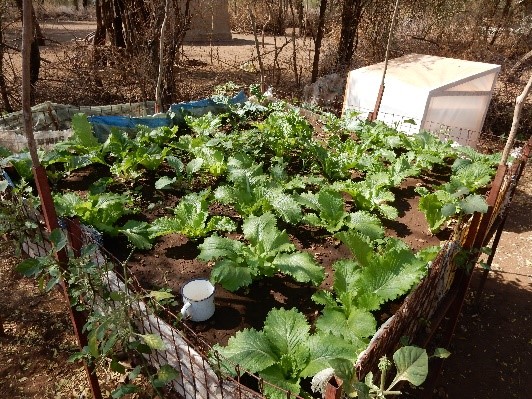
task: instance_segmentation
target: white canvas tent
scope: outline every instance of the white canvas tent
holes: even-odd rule
[[[399,130],[412,133],[422,129],[445,135],[461,144],[475,146],[482,128],[500,66],[498,65],[418,54],[410,54],[389,61],[384,81],[385,87],[377,119],[390,124],[397,124]],[[351,71],[348,76],[343,111],[352,109],[361,112],[364,117],[374,110],[384,69],[384,62]],[[403,122],[409,119],[413,120],[415,124]]]

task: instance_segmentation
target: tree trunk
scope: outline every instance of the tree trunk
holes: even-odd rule
[[[314,83],[317,79],[319,71],[319,63],[321,48],[322,39],[323,39],[325,20],[325,14],[327,6],[327,0],[321,0],[320,2],[319,17],[317,31],[315,41],[314,52],[313,65],[311,79],[311,83]]]
[[[6,83],[4,73],[4,66],[3,61],[4,49],[3,30],[3,26],[0,25],[0,95],[2,99],[3,105],[3,110],[8,113],[13,112],[13,108],[10,103],[9,94]],[[3,15],[0,14],[0,24],[3,19]],[[0,322],[0,329],[1,327],[1,320]]]
[[[126,47],[126,44],[124,35],[123,24],[123,16],[124,6],[122,0],[114,0],[113,3],[114,8],[113,29],[114,34],[113,39],[113,43],[115,47],[124,48]]]
[[[363,0],[344,0],[342,5],[341,22],[341,29],[337,55],[337,65],[343,67],[347,67],[350,63],[356,47],[355,45],[357,37],[358,26],[360,21],[363,8],[365,4],[364,4]]]
[[[102,1],[106,0],[95,0],[96,25],[96,29],[94,39],[94,46],[100,46],[105,45],[106,37],[106,32]]]

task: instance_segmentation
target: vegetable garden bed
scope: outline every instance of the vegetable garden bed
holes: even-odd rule
[[[183,126],[152,129],[139,128],[134,136],[114,129],[103,144],[92,135],[89,123],[80,115],[73,122],[74,136],[41,157],[53,184],[54,200],[62,217],[75,217],[103,232],[104,246],[122,262],[146,290],[168,289],[178,297],[182,284],[195,277],[206,277],[218,283],[215,296],[216,312],[212,319],[202,323],[184,322],[183,329],[194,334],[193,341],[214,345],[223,356],[294,394],[309,389],[307,379],[326,367],[357,362],[361,377],[374,367],[383,350],[377,349],[378,355],[360,355],[380,326],[379,336],[388,334],[382,324],[399,310],[403,299],[425,276],[434,284],[421,298],[418,287],[406,302],[430,317],[450,287],[472,214],[491,210],[484,198],[495,174],[499,156],[481,153],[440,140],[426,132],[408,137],[381,123],[365,123],[352,118],[321,114],[320,134],[294,109],[283,103],[248,103],[227,107],[223,114],[186,117]],[[30,178],[27,157],[3,153],[3,166],[21,178]],[[273,397],[287,396],[260,383],[254,387]],[[269,356],[253,359],[252,345],[266,349]],[[413,311],[408,322],[412,335],[420,324]],[[398,344],[400,326],[395,329],[386,350]],[[452,237],[442,250],[432,247]],[[291,357],[281,356],[293,349]],[[227,105],[227,98],[217,98]]]

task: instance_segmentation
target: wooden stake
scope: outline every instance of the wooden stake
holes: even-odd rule
[[[511,150],[513,146],[519,125],[521,112],[524,105],[526,99],[532,87],[532,72],[528,81],[528,82],[523,91],[516,99],[516,105],[514,111],[512,125],[510,133],[504,150],[502,156],[501,160],[500,165],[504,165],[506,164]]]

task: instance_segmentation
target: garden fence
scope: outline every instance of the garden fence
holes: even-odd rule
[[[489,211],[484,214],[475,214],[469,219],[461,222],[452,238],[445,243],[429,269],[428,274],[405,300],[397,312],[380,327],[367,348],[359,357],[355,367],[360,379],[370,371],[377,372],[379,359],[383,356],[391,354],[397,348],[402,337],[414,337],[414,342],[427,346],[444,317],[457,318],[468,286],[471,273],[463,267],[460,255],[462,249],[471,250],[466,263],[472,266],[477,262],[481,247],[487,245],[495,232],[500,229],[519,178],[528,158],[532,144],[532,139],[522,147],[520,156],[510,165],[500,165],[488,196]],[[131,297],[131,321],[141,333],[158,334],[165,343],[165,350],[156,350],[146,358],[156,368],[166,364],[173,366],[179,373],[179,377],[173,382],[173,387],[178,394],[187,399],[228,398],[262,398],[264,386],[269,383],[234,364],[235,378],[220,374],[221,355],[211,352],[211,347],[168,308],[157,304],[157,309],[139,299],[139,294]],[[89,243],[97,243],[98,249],[91,259],[105,271],[105,285],[108,291],[143,292],[133,276],[128,279],[128,289],[119,271],[123,265],[98,244],[90,228],[81,226],[74,220],[64,220],[63,227],[69,233],[70,245],[74,253]],[[34,235],[26,237],[22,243],[22,248],[30,257],[43,256],[49,253],[51,246],[43,220],[43,216],[25,200],[20,197],[19,202],[26,217],[36,222],[38,226]],[[35,112],[34,122],[46,121],[46,114],[53,120],[47,109]],[[299,398],[294,394],[279,388],[287,398]],[[0,126],[8,127],[11,119],[0,120]],[[0,145],[4,145],[10,135],[2,135]],[[80,108],[70,109],[64,112],[86,112]],[[101,301],[100,306],[114,306]],[[147,112],[141,105],[138,112]],[[449,338],[453,330],[451,326]]]

